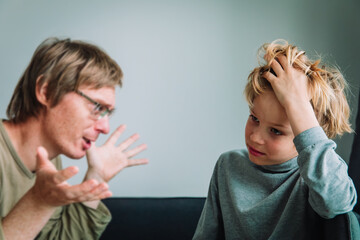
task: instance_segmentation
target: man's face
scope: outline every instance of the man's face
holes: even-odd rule
[[[95,105],[89,100],[75,92],[71,92],[66,94],[56,106],[51,108],[47,108],[44,114],[44,135],[46,147],[53,156],[60,154],[63,154],[71,158],[77,159],[83,157],[87,151],[98,137],[101,132],[105,134],[109,132],[109,118],[106,116],[98,120],[92,115]],[[79,90],[86,95],[95,101],[113,110],[115,103],[115,89],[112,87],[105,87],[98,89],[93,89],[85,87],[80,87]]]
[[[266,91],[266,92],[258,96],[254,100],[253,107],[250,111],[250,115],[245,128],[245,140],[249,153],[249,157],[252,162],[258,165],[266,165],[279,164],[285,162],[298,155],[294,143],[293,144],[294,135],[288,119],[285,110],[278,101],[273,91]]]

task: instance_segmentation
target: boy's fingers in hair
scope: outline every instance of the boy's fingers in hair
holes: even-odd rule
[[[265,55],[264,53],[264,58],[268,63],[271,59],[271,58],[269,54],[267,53]]]
[[[284,55],[279,55],[276,59],[280,64],[283,69],[286,70],[288,68],[289,64],[287,57]]]
[[[269,81],[271,83],[275,81],[276,80],[276,76],[270,72],[267,71],[263,73],[262,76],[263,77]]]
[[[271,64],[271,67],[274,71],[277,76],[282,75],[280,74],[284,71],[282,66],[280,64],[275,58],[274,60]]]

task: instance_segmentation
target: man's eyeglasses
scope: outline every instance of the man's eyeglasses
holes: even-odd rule
[[[90,102],[94,104],[94,108],[91,113],[92,117],[96,120],[97,120],[101,119],[107,115],[109,117],[113,114],[114,110],[113,108],[112,110],[96,101],[91,98],[83,93],[82,91],[76,90],[75,92],[86,99]]]

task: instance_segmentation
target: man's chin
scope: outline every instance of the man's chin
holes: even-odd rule
[[[69,158],[76,160],[83,158],[86,154],[86,152],[84,149],[83,151],[75,153],[73,153],[63,154]]]

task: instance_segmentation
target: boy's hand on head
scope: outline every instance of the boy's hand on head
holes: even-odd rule
[[[284,107],[293,132],[295,136],[306,130],[319,125],[310,101],[310,96],[308,86],[308,79],[304,72],[296,69],[292,66],[284,55],[280,55],[277,59],[273,60],[270,66],[273,70],[276,76],[270,72],[265,72],[263,75],[270,83],[280,104]]]
[[[87,152],[87,158],[89,167],[85,179],[96,179],[101,182],[101,181],[108,182],[117,174],[123,169],[127,167],[139,165],[146,164],[148,163],[148,159],[144,158],[138,159],[131,159],[135,156],[147,148],[146,144],[142,144],[132,149],[128,150],[128,149],[133,143],[139,139],[139,135],[135,134],[130,137],[118,145],[116,143],[118,139],[125,129],[125,125],[120,125],[109,138],[103,146],[97,147],[93,144]]]
[[[33,195],[41,206],[48,207],[53,207],[62,206],[73,203],[86,201],[99,200],[111,196],[111,192],[108,191],[108,187],[106,183],[99,183],[95,180],[86,181],[80,184],[72,186],[65,181],[78,173],[78,168],[73,166],[58,171],[53,164],[48,158],[48,154],[44,147],[39,147],[37,150],[37,154],[36,181],[31,190]]]
[[[287,59],[285,55],[281,55],[276,59],[274,59],[270,65],[276,75],[270,72],[265,72],[262,76],[270,82],[275,93],[281,105],[286,109],[289,105],[298,104],[310,104],[309,102],[310,98],[308,92],[308,79],[304,72],[294,68]]]

